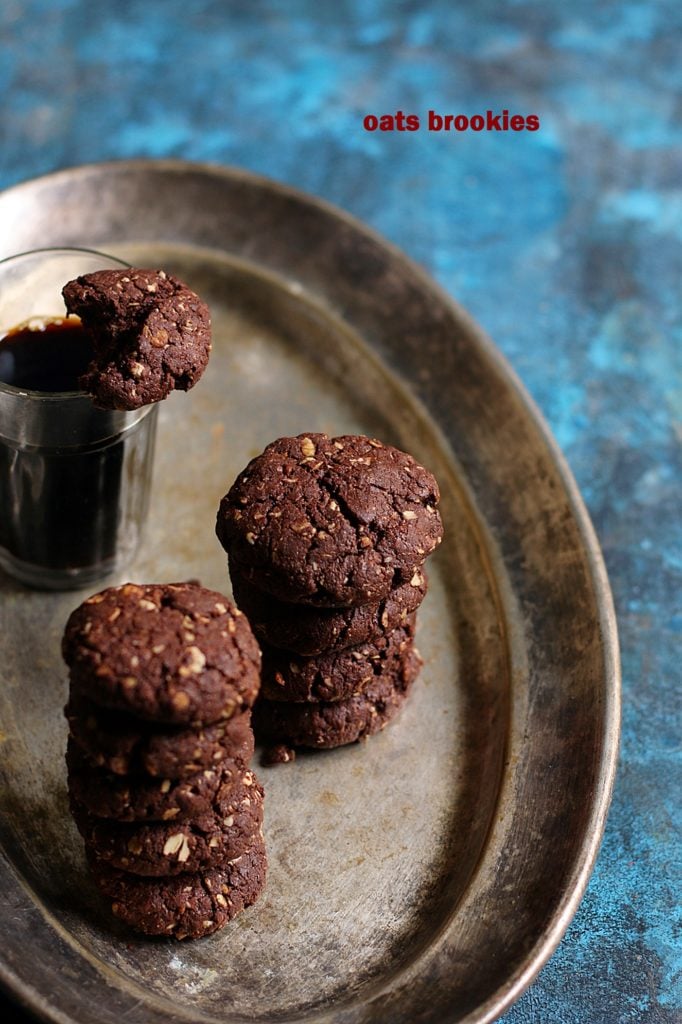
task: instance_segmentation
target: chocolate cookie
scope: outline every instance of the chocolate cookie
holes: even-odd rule
[[[277,439],[241,473],[219,506],[216,533],[241,578],[282,600],[324,607],[342,607],[379,602],[397,585],[421,578],[420,567],[442,538],[442,525],[438,511],[439,491],[435,478],[409,455],[371,438],[350,436],[331,438],[322,433]]]
[[[156,727],[124,713],[103,710],[86,699],[73,695],[64,710],[72,737],[92,764],[118,776],[145,773],[155,778],[168,779],[184,779],[201,770],[221,764],[248,763],[253,754],[253,738],[250,709],[234,715],[230,719],[199,729]]]
[[[71,795],[71,805],[73,816],[89,850],[95,857],[129,873],[147,876],[168,876],[186,872],[191,873],[215,867],[244,853],[263,823],[263,790],[253,773],[246,771],[237,785],[231,784],[225,797],[219,793],[210,813],[191,821],[130,825],[107,821],[93,817]]]
[[[158,270],[130,268],[125,270],[103,270],[82,276],[68,283],[62,290],[68,312],[79,316],[93,343],[94,359],[79,382],[102,408],[131,410],[163,399],[174,389],[189,390],[200,378],[207,364],[211,348],[211,329],[209,308],[189,287],[174,277]]]
[[[424,571],[414,575],[412,580],[392,589],[381,602],[348,608],[321,608],[279,601],[243,580],[238,571],[231,568],[232,588],[236,603],[246,615],[258,640],[271,646],[307,657],[338,651],[379,638],[407,621],[408,616],[419,607],[427,591],[427,581]]]
[[[88,859],[98,888],[112,903],[112,912],[131,927],[147,935],[173,936],[177,939],[198,938],[216,931],[257,900],[265,885],[267,862],[262,836],[257,835],[248,849],[232,861],[196,874],[181,874],[166,878],[146,878],[118,870],[90,855]]]
[[[370,683],[396,677],[413,642],[415,618],[414,612],[404,625],[379,638],[343,651],[306,658],[266,647],[263,652],[263,677],[262,696],[268,700],[301,702],[345,700],[366,690]]]
[[[259,690],[260,652],[245,616],[221,594],[190,583],[169,584],[127,585],[109,588],[89,598],[70,615],[63,638],[63,655],[71,673],[71,691],[103,706],[128,712],[145,719],[172,724],[204,725],[231,717],[236,711],[252,705]]]
[[[287,703],[260,699],[253,714],[258,734],[270,742],[295,747],[332,748],[351,743],[380,731],[398,712],[419,672],[422,662],[417,650],[412,646],[403,661],[398,676],[391,680],[382,678],[370,684],[365,691],[346,700],[322,703]]]
[[[181,780],[153,780],[143,776],[122,778],[111,773],[95,769],[74,741],[70,739],[67,748],[67,757],[69,792],[93,816],[122,822],[145,821],[183,821],[210,815],[216,800],[225,798],[231,786],[235,786],[246,770],[247,764],[230,758]]]

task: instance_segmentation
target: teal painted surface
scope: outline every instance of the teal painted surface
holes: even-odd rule
[[[619,616],[624,669],[624,716],[620,774],[603,847],[585,899],[558,951],[527,994],[504,1017],[505,1024],[668,1024],[682,1019],[681,712],[682,550],[680,449],[682,409],[682,7],[676,2],[510,2],[506,4],[357,0],[335,3],[124,1],[105,6],[81,0],[6,0],[0,8],[0,187],[64,166],[109,158],[173,156],[241,165],[329,199],[371,224],[425,266],[486,327],[542,408],[578,479],[603,545]],[[365,113],[426,113],[430,107],[442,113],[475,113],[488,108],[541,116],[537,133],[365,133],[360,124]]]

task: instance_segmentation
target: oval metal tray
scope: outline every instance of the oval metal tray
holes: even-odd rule
[[[443,492],[446,539],[434,561],[417,637],[426,668],[399,720],[367,744],[300,757],[295,764],[259,771],[266,788],[266,835],[271,866],[266,893],[258,904],[213,938],[185,944],[137,939],[113,920],[92,886],[66,804],[62,707],[67,687],[58,644],[67,613],[85,595],[32,593],[4,578],[0,581],[3,652],[0,861],[5,926],[0,975],[15,995],[41,1017],[59,1022],[318,1021],[404,1023],[492,1021],[518,996],[553,951],[578,904],[598,849],[613,780],[619,723],[618,654],[611,598],[598,546],[574,482],[538,413],[500,355],[466,314],[399,252],[338,210],[276,184],[238,171],[174,162],[127,162],[74,169],[16,187],[0,197],[3,255],[41,245],[85,245],[170,269],[187,278],[213,306],[216,344],[207,376],[194,391],[163,403],[150,528],[143,554],[126,576],[139,581],[198,577],[208,586],[230,591],[224,558],[212,531],[217,501],[247,460],[275,436],[314,430],[370,433],[408,449],[436,473]]]

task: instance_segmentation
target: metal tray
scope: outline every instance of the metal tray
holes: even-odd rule
[[[0,197],[1,256],[40,245],[82,244],[172,269],[188,279],[213,306],[216,342],[208,373],[192,394],[170,398],[162,407],[151,521],[144,552],[126,576],[141,581],[199,577],[205,585],[230,591],[225,560],[212,531],[217,501],[246,461],[276,436],[304,431],[367,432],[406,448],[435,471],[441,485],[447,537],[434,561],[417,635],[426,668],[399,720],[367,744],[299,757],[295,764],[259,771],[266,788],[266,835],[271,866],[266,893],[258,904],[213,938],[185,944],[137,939],[113,920],[88,879],[79,838],[67,812],[64,765],[66,676],[58,654],[62,624],[82,594],[36,594],[2,578],[1,815],[3,934],[0,976],[17,997],[44,1019],[58,1022],[304,1021],[401,1023],[492,1021],[521,993],[554,950],[581,898],[597,851],[613,782],[619,720],[617,637],[610,594],[597,543],[573,480],[538,413],[500,355],[471,320],[404,256],[346,215],[315,199],[242,172],[182,163],[144,161],[76,168],[13,188]]]

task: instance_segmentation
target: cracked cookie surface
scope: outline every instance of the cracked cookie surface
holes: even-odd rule
[[[109,588],[89,598],[69,616],[62,644],[63,657],[70,669],[71,691],[98,704],[158,722],[202,726],[224,719],[253,704],[260,686],[260,650],[245,616],[223,595],[192,583],[129,585]]]
[[[89,854],[88,859],[98,889],[111,901],[112,913],[133,928],[147,935],[171,936],[177,939],[200,938],[218,930],[243,910],[256,902],[266,883],[267,860],[262,836],[257,835],[246,853],[219,867],[192,874],[185,873],[165,878],[153,878],[133,875],[116,869]]]
[[[189,390],[200,378],[208,362],[211,348],[211,326],[209,308],[186,284],[163,271],[138,268],[103,270],[79,277],[64,286],[63,295],[68,312],[79,316],[93,344],[94,358],[79,382],[101,408],[132,410],[165,398],[174,389]]]
[[[339,651],[379,638],[406,622],[409,616],[419,607],[427,592],[427,580],[424,572],[413,575],[413,582],[408,581],[390,590],[387,596],[378,603],[338,609],[286,603],[266,594],[242,579],[238,571],[231,567],[232,588],[236,603],[246,615],[258,640],[273,647],[307,657]]]
[[[71,806],[74,819],[90,853],[97,858],[121,870],[145,876],[169,876],[185,872],[194,872],[217,866],[244,853],[261,827],[263,818],[263,789],[252,772],[246,771],[236,785],[230,780],[226,794],[218,792],[209,812],[189,821],[160,823],[140,823],[126,824],[99,819],[88,813],[71,793]]]
[[[311,658],[292,655],[266,647],[263,652],[262,695],[266,700],[300,702],[345,700],[366,690],[371,683],[396,678],[413,643],[415,618],[414,612],[404,625],[377,639],[334,653],[318,655]]]
[[[442,523],[437,509],[439,490],[434,476],[407,454],[377,440],[361,436],[330,437],[314,433],[275,440],[245,468],[221,502],[215,530],[234,567],[246,581],[284,601],[306,603],[323,607],[344,607],[381,601],[393,587],[412,579],[442,538]]]

